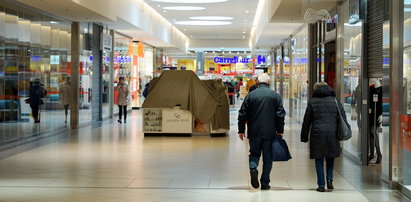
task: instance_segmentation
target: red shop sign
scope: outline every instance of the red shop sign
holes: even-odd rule
[[[401,127],[400,125],[401,131],[401,137],[400,146],[404,149],[411,151],[411,117],[406,115],[401,115],[400,119],[401,121]]]

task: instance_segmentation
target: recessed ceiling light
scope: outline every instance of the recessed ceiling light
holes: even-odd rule
[[[205,10],[205,8],[203,7],[187,6],[171,6],[169,7],[163,7],[163,9],[168,10],[176,10],[183,11],[198,10]]]
[[[168,12],[166,11],[168,10],[163,10],[164,13]]]
[[[155,2],[170,3],[195,3],[193,4],[198,3],[216,3],[225,2],[229,0],[151,0]]]
[[[175,24],[184,25],[191,25],[206,26],[210,26],[223,25],[227,25],[232,24],[231,22],[223,21],[179,21],[175,22]]]
[[[157,7],[161,7],[162,6],[158,4]]]
[[[243,34],[247,33],[245,32],[244,30]]]
[[[190,19],[195,20],[233,20],[233,17],[219,16],[193,16],[195,17],[190,17]]]
[[[245,13],[249,13],[248,9],[247,11],[246,9]]]
[[[58,24],[58,22],[54,21],[50,21],[51,24]]]

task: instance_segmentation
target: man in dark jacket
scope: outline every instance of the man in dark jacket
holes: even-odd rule
[[[334,189],[332,182],[333,181],[334,159],[340,155],[341,151],[339,141],[337,138],[337,124],[338,110],[335,95],[335,91],[325,83],[321,82],[314,85],[314,90],[313,97],[308,104],[304,117],[301,133],[301,142],[308,142],[310,138],[310,159],[315,159],[317,178],[317,182],[318,186],[317,191],[321,192],[325,192],[324,167],[324,160],[326,161],[327,187],[330,190]],[[345,111],[342,105],[338,101],[338,106],[341,111],[343,118],[346,119]]]
[[[247,122],[247,129],[250,147],[249,164],[251,179],[251,183],[254,188],[259,188],[258,173],[257,168],[261,154],[263,154],[263,170],[260,181],[262,190],[266,190],[270,189],[269,182],[270,184],[270,174],[272,167],[272,141],[276,134],[282,136],[284,129],[284,121],[286,113],[283,107],[281,96],[269,88],[270,77],[266,73],[259,75],[259,83],[258,88],[247,95],[244,100],[240,110],[239,111],[238,122],[239,136],[242,141],[245,136],[245,125]]]

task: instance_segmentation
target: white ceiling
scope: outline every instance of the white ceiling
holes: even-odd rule
[[[257,41],[256,47],[264,49],[269,49],[272,47],[278,46],[283,40],[284,39],[288,37],[292,34],[300,27],[304,24],[302,23],[269,23],[265,28],[263,31],[262,35],[260,37]]]
[[[226,2],[216,3],[195,3],[190,4],[172,3],[165,3],[155,2],[151,0],[143,0],[164,17],[172,23],[181,31],[187,35],[192,40],[201,39],[199,40],[210,39],[219,39],[242,40],[246,40],[245,44],[247,44],[254,17],[258,2],[258,0],[230,0]],[[232,23],[231,25],[215,26],[194,26],[178,25],[173,22],[176,21],[181,21],[192,20],[189,18],[194,16],[222,16],[233,17]],[[207,9],[200,11],[170,11],[164,12],[163,7],[167,6],[197,6],[204,7]],[[245,30],[246,34],[242,34]],[[245,39],[242,38],[246,35]]]

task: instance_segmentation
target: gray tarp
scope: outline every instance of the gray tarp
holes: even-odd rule
[[[213,129],[229,129],[229,125],[228,106],[226,114],[221,112],[223,99],[221,94],[222,90],[215,84],[207,85],[196,76],[193,71],[177,70],[171,71],[164,71],[159,78],[150,84],[150,88],[148,96],[143,104],[143,108],[172,108],[177,105],[180,105],[182,109],[190,111],[193,116],[205,122],[212,123],[213,125]]]

